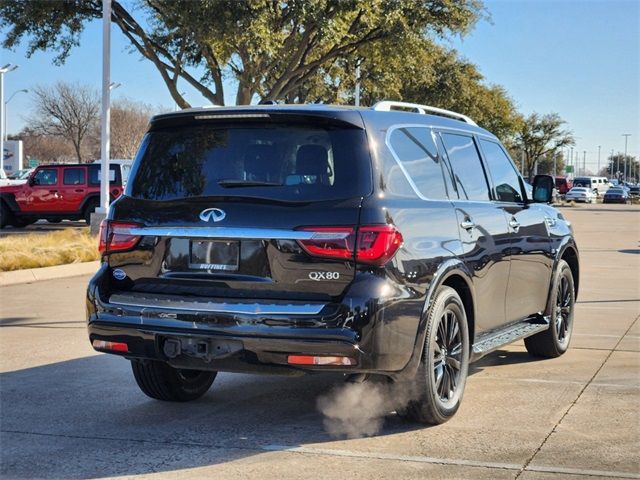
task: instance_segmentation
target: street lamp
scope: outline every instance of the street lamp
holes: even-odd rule
[[[122,86],[122,84],[118,82],[111,82],[109,86],[109,90],[111,91],[116,89],[121,86]]]
[[[5,106],[4,97],[4,74],[16,70],[19,65],[7,64],[0,68],[0,136],[0,170],[4,170],[4,143],[5,121],[4,110]]]
[[[628,137],[632,135],[630,134],[623,134],[621,135],[625,137],[625,142],[624,171],[624,180],[627,181],[627,151]]]
[[[7,123],[8,125],[7,118],[7,112],[8,108],[7,107],[8,103],[12,100],[14,96],[20,93],[29,93],[28,89],[20,89],[22,90],[15,91],[4,104],[4,139],[5,143],[7,140],[8,132]]]

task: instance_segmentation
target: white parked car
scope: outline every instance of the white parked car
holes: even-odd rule
[[[565,200],[568,201],[591,203],[598,197],[590,188],[586,187],[573,187],[565,196]]]

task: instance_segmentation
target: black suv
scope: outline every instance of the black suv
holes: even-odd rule
[[[463,115],[419,105],[382,101],[371,108],[305,105],[193,109],[154,117],[140,147],[124,195],[114,202],[101,229],[102,266],[88,286],[88,329],[93,348],[131,359],[134,375],[143,393],[160,400],[187,401],[205,394],[219,371],[296,375],[310,372],[331,371],[394,382],[413,392],[408,401],[398,405],[398,414],[423,423],[441,423],[453,416],[461,403],[469,362],[523,337],[530,354],[556,358],[568,349],[578,288],[579,259],[571,227],[558,211],[549,206],[554,178],[540,175],[533,181],[533,198],[527,198],[523,180],[498,139]]]

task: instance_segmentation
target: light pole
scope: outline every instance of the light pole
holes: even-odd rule
[[[572,176],[575,177],[576,175],[575,169],[573,161],[573,152],[574,148],[572,146],[570,149],[570,159],[569,163],[571,167],[572,165]]]
[[[14,96],[20,93],[28,93],[28,89],[20,89],[22,90],[15,91],[4,104],[4,140],[6,143],[8,135],[8,131],[7,124],[8,126],[7,117],[7,112],[8,108],[7,107],[8,103],[12,100]]]
[[[583,176],[586,175],[586,150],[583,150]]]
[[[111,16],[111,0],[103,0],[102,19],[103,24],[102,49],[102,95],[101,118],[101,168],[100,191],[100,207],[96,209],[96,213],[107,215],[109,204],[109,168],[110,146],[110,92],[112,84],[110,80],[110,38]]]
[[[0,68],[0,136],[0,170],[4,170],[4,135],[5,129],[4,110],[5,106],[4,99],[4,74],[16,70],[18,67],[18,65],[6,64]]]
[[[599,175],[600,173],[600,167],[601,149],[601,145],[598,145],[598,169],[596,174]]]
[[[627,181],[627,153],[628,137],[632,135],[630,134],[623,134],[621,135],[625,137],[625,142],[624,171],[624,181]]]

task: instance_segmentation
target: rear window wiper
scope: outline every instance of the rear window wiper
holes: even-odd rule
[[[256,180],[229,179],[221,179],[217,184],[225,188],[242,187],[254,187],[265,186],[269,187],[282,186],[282,183],[266,181]]]

